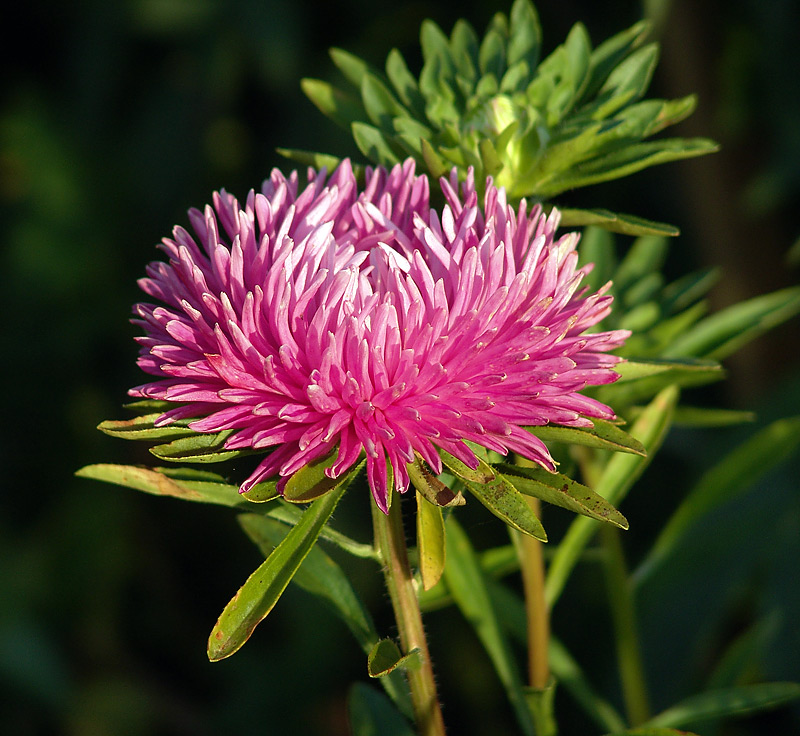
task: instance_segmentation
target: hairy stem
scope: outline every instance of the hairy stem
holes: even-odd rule
[[[405,655],[415,649],[419,650],[422,661],[420,667],[407,672],[416,723],[421,736],[444,736],[445,730],[434,679],[432,666],[408,557],[399,498],[397,495],[386,516],[372,503],[375,541],[383,560],[385,580],[392,604],[399,633],[402,651]]]

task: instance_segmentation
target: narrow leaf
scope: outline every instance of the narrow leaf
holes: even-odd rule
[[[628,529],[628,521],[606,500],[591,489],[564,475],[551,473],[541,468],[535,468],[506,464],[502,464],[497,468],[507,475],[516,488],[522,493],[596,520],[605,521],[624,529]]]
[[[800,312],[800,287],[793,287],[754,298],[731,306],[705,319],[676,340],[667,351],[664,357],[677,357],[692,356],[723,359],[757,337]]]
[[[584,428],[562,427],[551,425],[526,428],[530,432],[544,441],[587,446],[600,449],[644,455],[645,451],[641,443],[629,434],[613,424],[599,419],[592,419],[593,428]]]
[[[775,682],[771,683],[754,684],[707,692],[689,698],[653,717],[646,725],[653,727],[680,727],[692,723],[723,717],[741,717],[757,712],[774,709],[800,699],[800,684],[792,682]]]
[[[371,617],[340,566],[329,557],[317,544],[311,549],[294,576],[293,582],[306,591],[328,602],[334,611],[348,627],[362,648],[368,653],[379,639]],[[259,548],[266,557],[283,541],[289,531],[285,524],[268,517],[252,514],[243,514],[237,519],[247,535]]]
[[[328,171],[332,171],[337,168],[341,161],[340,157],[297,149],[275,148],[276,152],[280,155],[297,163],[306,166],[310,166],[318,170],[324,168]],[[358,178],[361,167],[353,166],[354,172]]]
[[[107,420],[98,425],[97,429],[111,436],[126,439],[152,441],[177,439],[181,437],[200,434],[185,426],[189,421],[174,423],[160,427],[155,427],[155,422],[162,413],[156,413],[136,417],[129,420]]]
[[[649,220],[629,214],[616,213],[603,209],[591,209],[587,210],[568,208],[560,209],[563,226],[580,226],[595,225],[610,231],[633,236],[650,235],[679,236],[679,229],[672,225]]]
[[[584,92],[584,99],[588,99],[596,93],[606,80],[613,69],[627,56],[633,51],[642,45],[650,31],[651,27],[649,21],[640,21],[633,26],[617,34],[599,45],[592,53],[590,60],[590,82]]]
[[[755,421],[756,417],[754,412],[724,409],[700,407],[682,405],[676,408],[674,416],[674,423],[681,426],[692,427],[722,427],[736,425]]]
[[[637,584],[647,578],[666,561],[672,552],[700,518],[736,498],[753,486],[758,479],[792,454],[800,444],[800,416],[779,420],[769,425],[738,447],[704,475],[680,505],[661,532],[650,552],[635,573]]]
[[[442,512],[440,507],[431,503],[421,494],[417,491],[417,537],[419,556],[419,566],[424,590],[430,590],[438,583],[443,573],[445,561],[445,532]]]
[[[418,87],[416,78],[409,70],[403,57],[397,49],[392,49],[387,57],[386,66],[386,73],[400,99],[414,114],[416,119],[425,119],[425,103]]]
[[[523,732],[527,736],[534,736],[534,727],[526,701],[519,672],[513,654],[501,628],[486,587],[486,581],[468,537],[451,514],[446,523],[447,533],[447,559],[444,576],[456,602],[463,615],[471,623],[489,656],[509,698]]]
[[[215,504],[252,511],[253,507],[239,492],[238,487],[224,483],[219,475],[219,482],[202,479],[194,479],[190,474],[187,479],[170,477],[170,469],[156,468],[152,469],[141,467],[110,464],[98,464],[84,467],[76,472],[77,477],[89,478],[131,488],[155,495],[168,496],[190,501]],[[180,469],[185,477],[191,469]]]
[[[233,434],[233,430],[227,430],[213,434],[195,434],[191,436],[177,439],[169,443],[156,446],[149,448],[150,453],[159,459],[172,462],[216,463],[252,454],[253,450],[227,450],[223,447],[228,438]]]
[[[332,48],[328,51],[332,60],[348,81],[358,89],[360,89],[362,77],[369,72],[375,73],[376,72],[367,62],[344,50],[339,48]]]
[[[508,43],[508,67],[513,66],[521,61],[525,61],[531,73],[536,69],[541,51],[542,33],[539,17],[533,4],[528,0],[515,0],[510,12],[509,23],[510,37]]]
[[[360,122],[354,122],[351,127],[352,134],[358,148],[367,158],[376,163],[385,166],[390,167],[399,162],[399,158],[383,133],[373,126]]]
[[[324,81],[305,77],[301,82],[301,88],[310,101],[324,114],[345,130],[349,130],[351,123],[356,120],[363,119],[365,114],[365,109],[359,98],[353,95],[345,93]]]
[[[268,615],[315,543],[323,527],[330,517],[345,489],[344,485],[339,489],[331,492],[313,503],[304,513],[299,523],[293,527],[281,543],[248,579],[224,609],[212,631],[208,643],[208,656],[211,661],[218,661],[235,653],[248,639],[257,625]]]
[[[610,458],[594,490],[614,506],[618,506],[635,481],[645,469],[660,446],[671,423],[672,415],[680,393],[675,386],[668,386],[659,393],[645,409],[631,428],[631,434],[643,444],[647,452],[647,457],[625,454],[616,454]],[[571,572],[597,529],[597,521],[581,516],[573,521],[564,538],[558,546],[549,566],[546,584],[546,598],[551,609],[558,599]]]

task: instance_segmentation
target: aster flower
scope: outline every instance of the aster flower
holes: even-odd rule
[[[144,329],[139,366],[157,379],[130,391],[133,396],[179,403],[159,419],[158,425],[191,418],[192,430],[207,433],[230,431],[225,447],[269,452],[241,487],[242,493],[271,476],[284,480],[313,460],[335,452],[326,474],[339,478],[365,454],[368,481],[379,509],[387,511],[390,478],[399,493],[409,488],[408,464],[421,457],[436,474],[442,472],[441,449],[473,469],[480,461],[467,442],[504,454],[513,451],[552,471],[556,467],[545,444],[526,428],[550,424],[590,428],[590,418],[613,419],[612,409],[580,393],[587,386],[614,382],[617,358],[607,352],[623,344],[627,331],[586,333],[609,313],[611,302],[605,287],[591,294],[580,284],[589,267],[577,268],[577,233],[555,237],[559,216],[555,209],[547,218],[538,206],[513,209],[489,178],[481,208],[472,171],[459,189],[456,172],[440,182],[446,203],[440,215],[429,207],[429,185],[410,159],[390,170],[368,168],[362,192],[347,160],[330,176],[310,170],[308,186],[300,188],[297,175],[273,171],[260,193],[250,192],[243,206],[225,190],[213,195],[213,207],[188,212],[194,235],[179,226],[161,245],[170,261],[151,263],[139,286],[166,306],[138,304],[135,319]]]

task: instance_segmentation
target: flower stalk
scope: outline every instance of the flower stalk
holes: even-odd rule
[[[414,587],[403,526],[400,499],[397,495],[385,515],[375,504],[371,504],[372,509],[375,543],[383,561],[386,584],[393,607],[403,653],[407,654],[418,649],[421,661],[419,667],[410,667],[407,672],[416,724],[422,736],[444,736],[445,728],[437,693],[429,651],[423,626],[420,608]]]

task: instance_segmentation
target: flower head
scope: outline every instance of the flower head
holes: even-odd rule
[[[391,170],[367,170],[365,188],[360,192],[348,161],[331,174],[309,172],[310,183],[301,190],[296,173],[287,178],[275,170],[258,193],[250,192],[244,206],[224,191],[214,195],[212,207],[188,213],[195,235],[180,227],[162,244],[170,262],[152,262],[139,286],[167,306],[139,304],[134,309],[145,331],[139,365],[158,379],[130,391],[132,395],[181,403],[158,420],[162,425],[178,419],[197,418],[190,426],[201,433],[233,430],[226,447],[271,450],[241,487],[243,492],[270,476],[286,478],[308,463],[338,448],[335,461],[325,472],[338,478],[365,453],[369,483],[379,508],[387,510],[389,466],[398,492],[409,488],[407,464],[419,456],[438,474],[442,469],[439,447],[473,468],[479,462],[465,440],[504,454],[514,451],[552,470],[555,466],[546,446],[524,427],[548,424],[590,426],[587,417],[614,418],[610,408],[578,392],[587,386],[613,382],[618,358],[607,353],[624,342],[627,331],[585,333],[609,312],[612,298],[603,291],[588,295],[579,285],[589,267],[577,268],[576,233],[555,238],[558,212],[545,217],[538,206],[528,211],[524,200],[516,211],[506,203],[505,193],[488,182],[482,208],[471,173],[459,194],[456,173],[440,183],[447,203],[439,214],[429,207],[428,183],[409,160]]]

